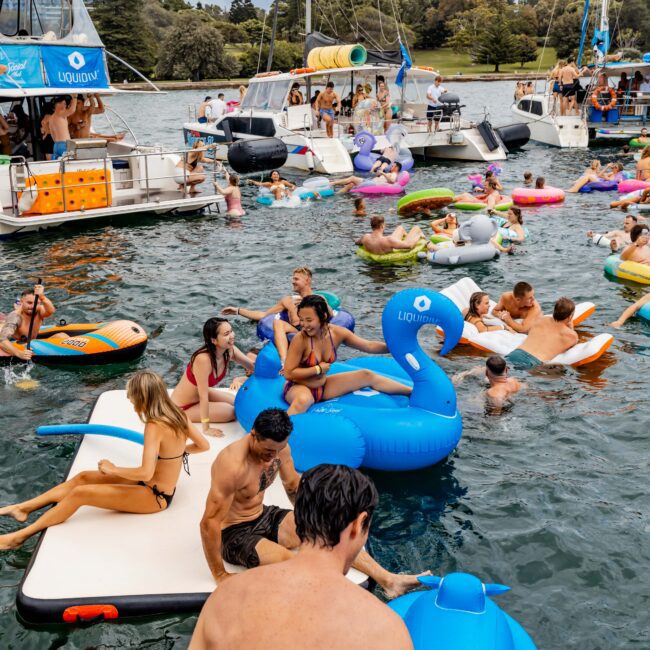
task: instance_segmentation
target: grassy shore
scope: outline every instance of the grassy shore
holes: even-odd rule
[[[459,54],[447,47],[434,50],[416,50],[413,55],[415,65],[430,66],[436,69],[443,74],[448,75],[464,74],[471,75],[478,74],[493,73],[494,65],[472,64],[469,54]],[[511,74],[515,73],[525,75],[539,70],[544,73],[555,65],[557,59],[555,50],[547,47],[542,54],[542,49],[538,50],[538,61],[526,63],[523,68],[518,64],[504,64],[500,66],[500,72]]]

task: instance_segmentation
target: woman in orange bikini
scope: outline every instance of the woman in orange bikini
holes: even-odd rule
[[[368,387],[380,392],[391,394],[410,395],[412,388],[367,370],[348,371],[328,376],[331,365],[337,358],[337,348],[343,343],[360,351],[372,354],[384,354],[389,352],[385,343],[378,341],[369,341],[355,335],[348,329],[329,323],[331,316],[325,298],[316,294],[305,297],[300,303],[298,309],[301,330],[291,341],[283,371],[286,381],[283,396],[289,405],[289,415],[305,412],[312,405],[323,400],[327,400]]]
[[[44,529],[65,522],[83,505],[126,513],[149,514],[160,512],[171,505],[182,468],[188,470],[188,455],[209,450],[209,443],[191,424],[184,413],[170,400],[165,383],[159,375],[145,369],[135,374],[127,383],[127,395],[136,413],[145,424],[141,465],[137,467],[118,467],[109,460],[99,460],[97,471],[83,471],[69,480],[30,500],[0,509],[0,515],[13,517],[19,522],[25,522],[30,513],[50,505],[56,504],[33,523],[12,533],[0,535],[0,551],[18,547],[30,537]]]
[[[225,377],[231,361],[243,366],[248,374],[252,373],[254,365],[252,361],[234,345],[235,337],[232,327],[226,318],[212,317],[205,322],[203,329],[204,345],[194,352],[178,384],[172,394],[172,399],[188,416],[192,422],[201,421],[203,434],[223,436],[221,429],[209,426],[211,422],[219,423],[234,421],[234,394],[214,389]],[[245,376],[233,378],[230,388],[237,391],[245,380]]]

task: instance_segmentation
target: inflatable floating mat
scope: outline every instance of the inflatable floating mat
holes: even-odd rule
[[[469,345],[485,352],[498,354],[505,356],[521,345],[526,340],[526,335],[521,333],[514,333],[503,330],[499,331],[480,332],[473,324],[465,322],[463,332],[460,343]],[[602,333],[587,341],[578,344],[546,363],[550,365],[563,365],[580,366],[596,360],[609,348],[613,341],[613,336]],[[470,277],[466,277],[439,292],[451,299],[461,311],[468,307],[470,296],[481,289]],[[596,307],[593,303],[585,302],[577,304],[573,323],[575,327],[595,312]],[[484,320],[489,324],[503,324],[503,322],[491,314],[492,309],[497,305],[494,301],[490,301],[490,315]],[[441,329],[437,332],[442,334]]]
[[[82,508],[66,522],[43,532],[18,591],[17,608],[21,617],[29,623],[50,623],[76,622],[78,618],[119,618],[199,611],[215,584],[203,554],[199,526],[210,484],[210,468],[217,454],[226,446],[245,434],[237,422],[220,425],[226,435],[222,438],[208,438],[212,447],[208,452],[189,456],[191,476],[182,471],[171,508],[152,515],[123,514],[89,507]],[[131,441],[96,435],[84,435],[68,473],[68,479],[83,470],[95,470],[99,459],[107,458],[122,466],[138,466],[143,446]],[[144,427],[134,412],[125,391],[107,391],[100,396],[89,419],[90,423],[117,426],[142,432]],[[265,504],[291,508],[279,476],[265,494]],[[352,569],[347,576],[357,584],[365,584],[368,577]],[[244,569],[226,565],[230,572]]]

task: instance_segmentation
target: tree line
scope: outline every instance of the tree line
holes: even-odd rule
[[[534,62],[543,43],[556,49],[558,57],[565,58],[576,53],[579,45],[583,2],[558,3],[554,0],[533,0],[514,2],[502,0],[359,0],[352,5],[341,0],[313,0],[313,29],[348,42],[361,42],[371,49],[397,49],[400,39],[413,50],[451,47],[455,52],[469,54],[473,62],[494,65],[496,72],[501,64]],[[106,47],[145,74],[156,79],[201,79],[248,77],[265,68],[270,40],[272,17],[253,5],[252,0],[233,0],[227,11],[217,5],[197,3],[194,7],[184,0],[95,0],[90,11]],[[610,4],[610,25],[613,30],[611,51],[622,51],[626,59],[636,59],[650,49],[650,14],[646,0],[613,0]],[[302,65],[304,33],[304,0],[283,0],[279,2],[273,61],[273,69],[287,70]],[[109,66],[113,81],[134,80],[134,75],[111,60]],[[598,16],[592,16],[589,23],[588,44],[598,23]]]

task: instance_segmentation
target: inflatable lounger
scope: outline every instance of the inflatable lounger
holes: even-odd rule
[[[215,457],[223,448],[243,435],[243,430],[237,422],[219,425],[226,434],[223,438],[209,437],[211,448],[208,452],[189,456],[191,476],[182,471],[170,509],[151,515],[124,514],[88,507],[82,508],[66,522],[43,532],[21,583],[17,596],[17,608],[22,618],[31,623],[59,623],[91,618],[117,618],[199,611],[215,584],[203,554],[199,526],[210,484],[210,469]],[[67,477],[84,470],[95,470],[99,459],[107,458],[122,466],[136,466],[140,461],[143,446],[134,442],[101,435],[85,435],[81,440]],[[90,423],[111,425],[142,432],[144,428],[123,391],[107,391],[100,396],[89,419]],[[279,476],[266,492],[265,504],[291,508]],[[347,576],[357,584],[365,584],[368,577],[352,569]],[[238,571],[237,567],[227,565],[228,571]]]
[[[481,333],[473,324],[465,322],[463,334],[459,342],[470,345],[485,352],[495,353],[504,356],[508,354],[523,343],[526,338],[525,334],[502,331],[493,331]],[[613,337],[608,334],[600,334],[585,342],[580,343],[546,363],[550,365],[563,365],[580,366],[596,360],[609,348],[613,341]],[[466,277],[439,292],[451,299],[461,311],[468,307],[470,295],[481,289],[470,277]],[[576,304],[575,318],[573,322],[574,326],[580,324],[596,310],[595,304],[588,302]],[[485,319],[488,324],[503,324],[503,322],[491,314]],[[490,301],[490,313],[496,305],[495,301]],[[439,328],[437,333],[442,334]]]

